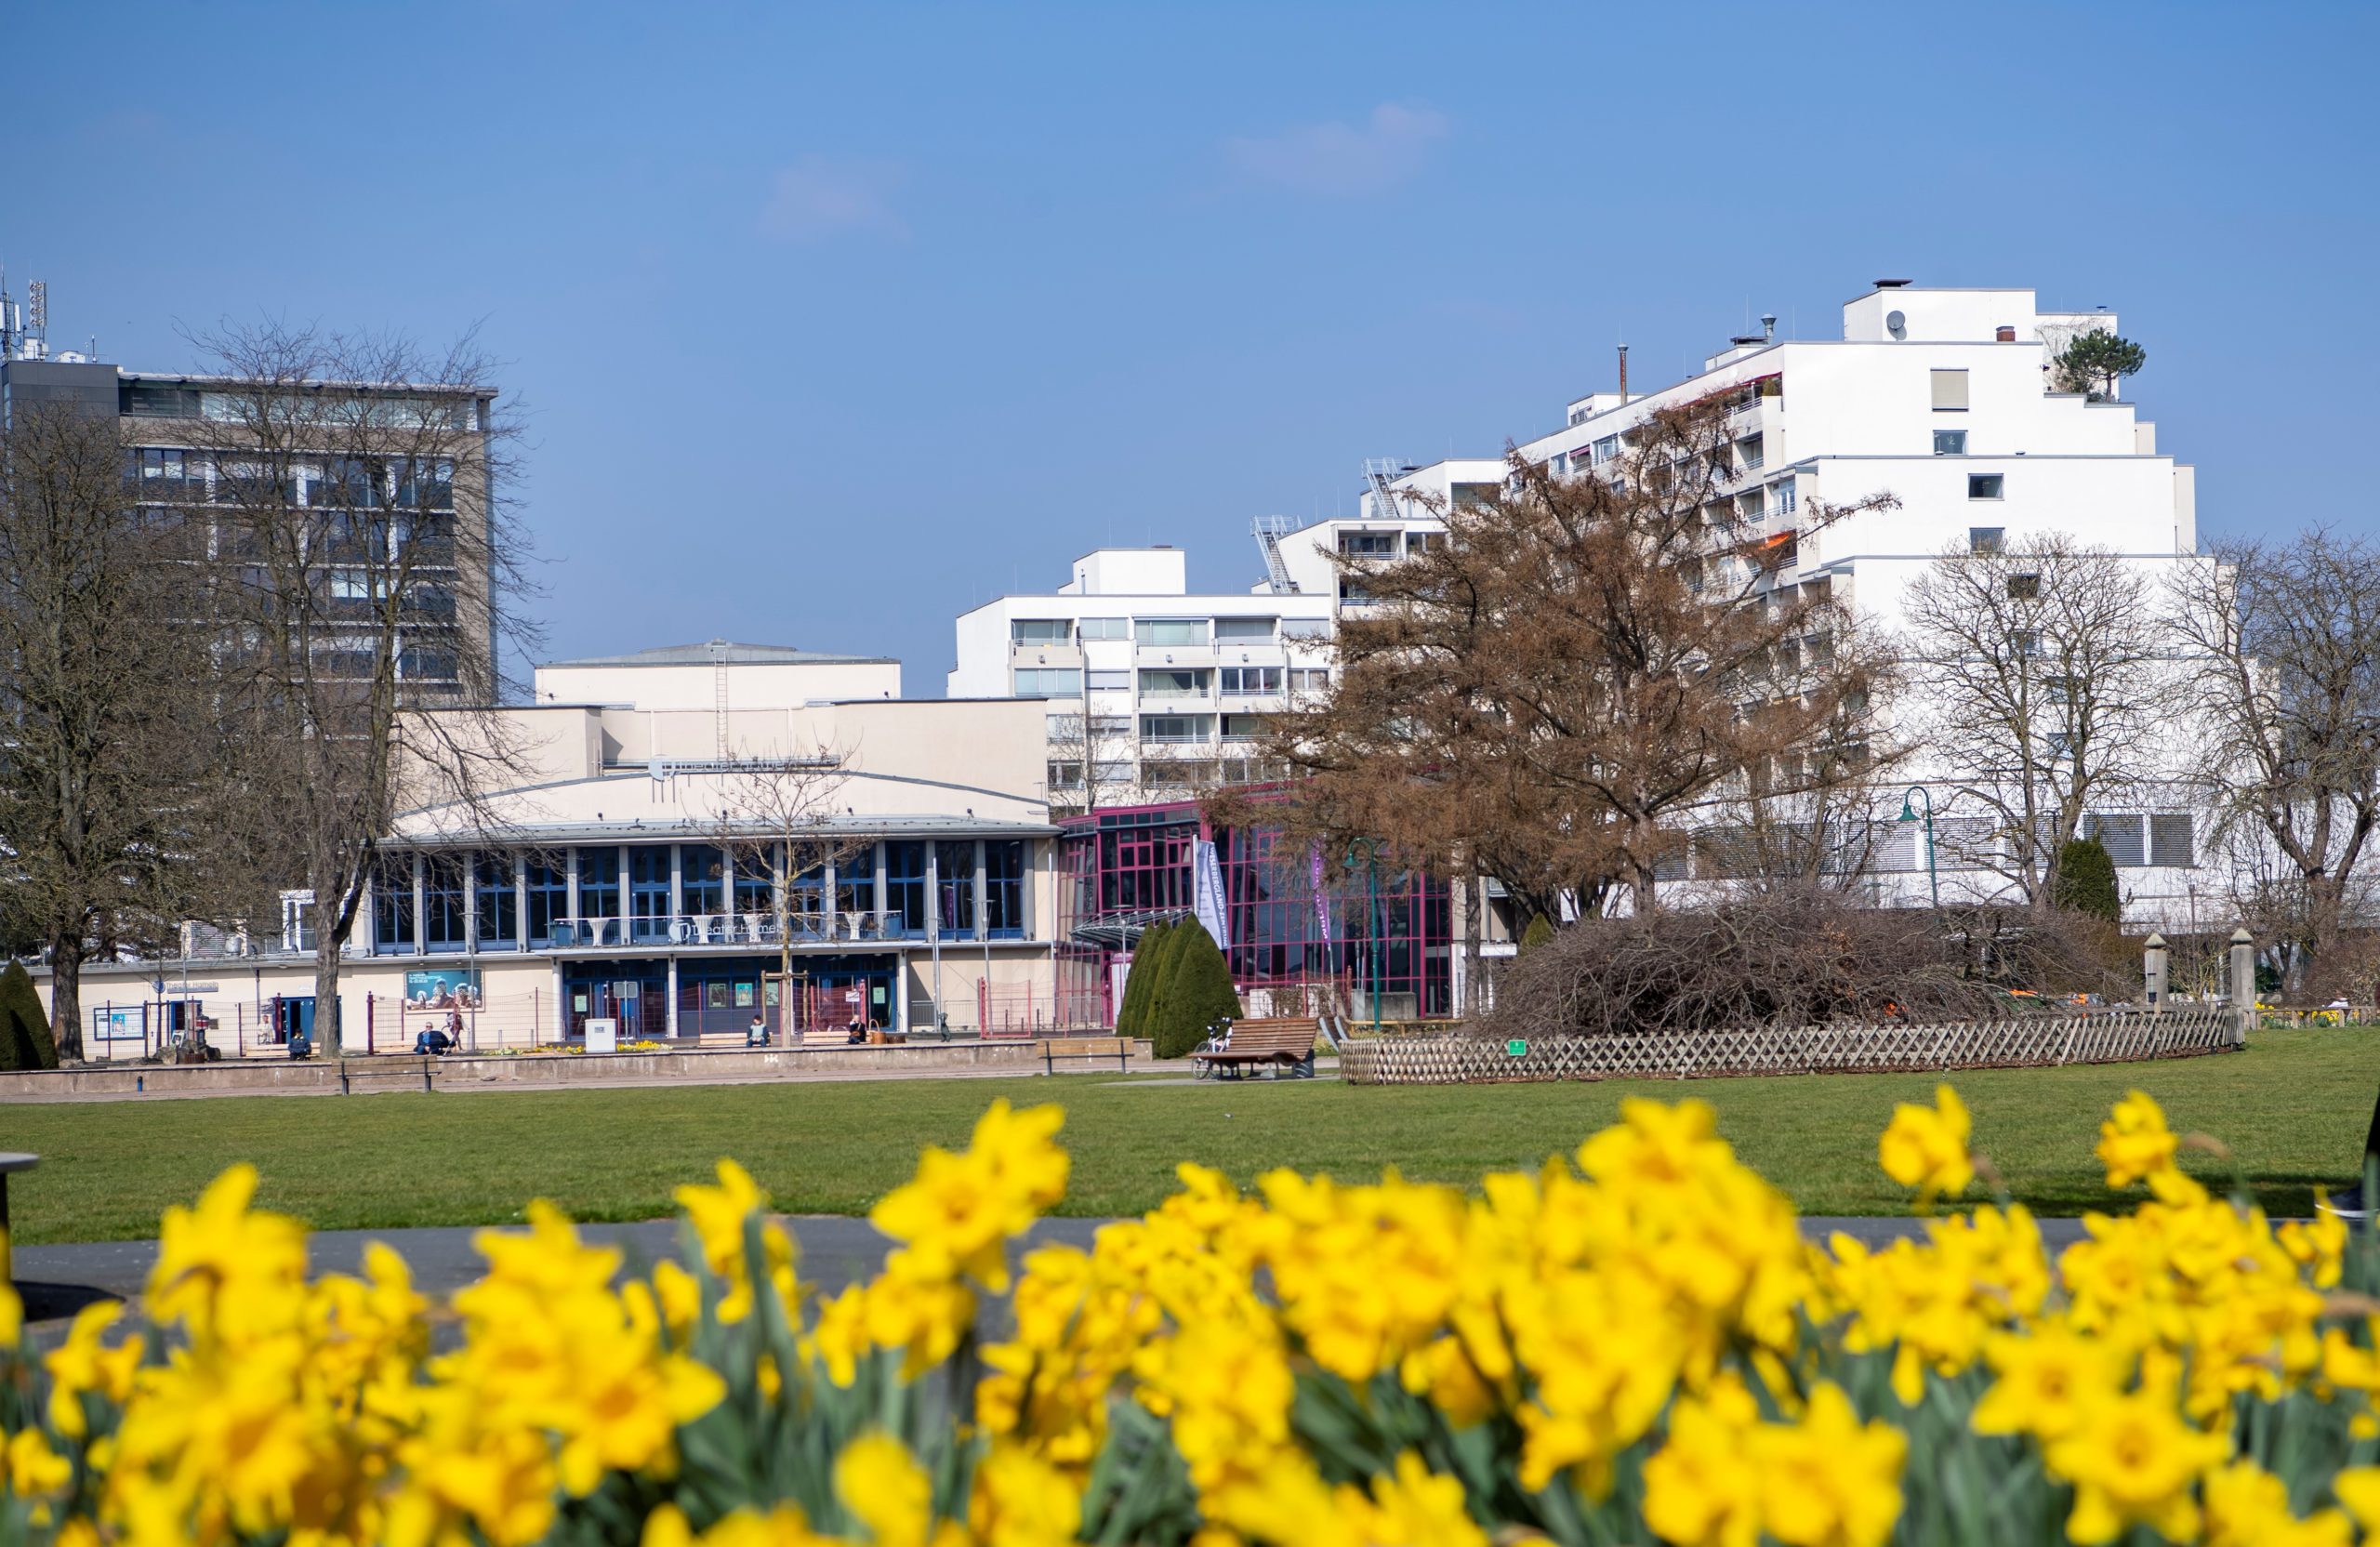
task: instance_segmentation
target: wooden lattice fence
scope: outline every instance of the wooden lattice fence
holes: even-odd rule
[[[2156,1013],[2134,1012],[1910,1025],[1818,1025],[1632,1036],[1576,1036],[1529,1038],[1518,1057],[1502,1042],[1464,1035],[1354,1041],[1341,1054],[1341,1073],[1350,1083],[1431,1084],[1618,1078],[1669,1078],[1832,1072],[1899,1072],[2127,1062],[2217,1052],[2236,1047],[2236,1013],[2226,1006],[2206,1004]]]

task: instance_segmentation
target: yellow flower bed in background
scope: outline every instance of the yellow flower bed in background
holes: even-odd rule
[[[1214,1171],[1183,1165],[1182,1190],[1147,1216],[1010,1263],[1012,1245],[1066,1188],[1059,1108],[992,1106],[963,1154],[932,1149],[870,1218],[894,1243],[877,1276],[822,1301],[799,1280],[799,1250],[740,1166],[681,1190],[688,1263],[633,1278],[549,1205],[531,1204],[526,1232],[483,1232],[486,1276],[440,1306],[415,1290],[400,1257],[376,1245],[361,1276],[307,1278],[302,1228],[251,1206],[257,1173],[239,1165],[163,1222],[156,1265],[139,1307],[89,1306],[51,1352],[28,1355],[14,1292],[0,1293],[0,1541],[392,1543],[1024,1547],[1084,1540],[1169,1547],[1476,1547],[1521,1541],[1871,1547],[1884,1541],[2347,1543],[2380,1528],[2379,1249],[2335,1220],[2280,1225],[2185,1176],[2162,1113],[2136,1091],[2101,1129],[2109,1185],[2146,1189],[2130,1216],[2097,1216],[2054,1264],[2023,1208],[1988,1205],[1927,1220],[1923,1240],[1809,1247],[1784,1196],[1738,1163],[1703,1103],[1626,1103],[1620,1122],[1535,1172],[1488,1175],[1477,1191],[1271,1173],[1245,1195]],[[1933,1105],[1898,1107],[1879,1144],[1880,1164],[1931,1205],[1993,1175],[1971,1151],[1970,1115],[1946,1085]],[[1006,1293],[1005,1337],[979,1342],[979,1295]]]

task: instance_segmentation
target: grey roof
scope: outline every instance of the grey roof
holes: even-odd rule
[[[694,666],[725,664],[897,664],[896,658],[813,652],[791,646],[740,643],[718,640],[706,642],[666,646],[626,654],[543,663],[549,668],[615,668]]]

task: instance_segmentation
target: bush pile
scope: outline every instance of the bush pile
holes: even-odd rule
[[[2122,999],[2138,989],[2117,967],[2119,949],[2106,927],[2074,916],[1988,909],[1943,911],[1861,907],[1815,892],[1742,899],[1710,908],[1581,921],[1516,958],[1498,984],[1495,1009],[1475,1029],[1492,1039],[1565,1035],[1627,1035],[1852,1021],[1944,1021],[2004,1015],[2054,1005],[2058,995],[2087,991]],[[2041,998],[2011,999],[2014,988],[2041,994]]]
[[[634,1274],[549,1204],[531,1202],[526,1232],[483,1232],[485,1276],[442,1304],[415,1290],[402,1257],[376,1243],[358,1276],[309,1276],[303,1226],[253,1206],[258,1173],[242,1164],[165,1218],[144,1295],[90,1304],[46,1354],[25,1346],[16,1292],[0,1283],[0,1540],[7,1542],[624,1547],[1488,1547],[1493,1544],[1848,1547],[1927,1543],[2346,1543],[2380,1527],[2380,1354],[2373,1343],[2380,1237],[2333,1218],[2275,1225],[2244,1197],[2218,1197],[2175,1164],[2180,1142],[2149,1096],[2132,1092],[2099,1130],[2107,1185],[2146,1195],[2053,1259],[2030,1213],[2004,1201],[1939,1217],[1886,1248],[1808,1245],[1788,1197],[1736,1160],[1704,1103],[1623,1102],[1620,1123],[1540,1166],[1457,1185],[1268,1175],[1253,1195],[1195,1164],[1167,1203],[1080,1246],[1044,1242],[1012,1279],[1012,1250],[1066,1191],[1060,1110],[992,1104],[961,1154],[932,1149],[869,1217],[893,1244],[875,1277],[822,1299],[798,1280],[798,1247],[741,1167],[679,1190],[687,1258]],[[1966,1110],[1950,1089],[1893,1112],[1878,1160],[1925,1208],[1964,1196],[1980,1172]],[[1014,1316],[986,1346],[978,1296],[1012,1289]]]

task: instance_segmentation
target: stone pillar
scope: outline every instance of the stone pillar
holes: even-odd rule
[[[2147,1008],[2153,1012],[2161,1012],[2165,1007],[2168,985],[2168,947],[2161,934],[2152,933],[2146,942],[2143,956],[2144,985]]]
[[[2254,941],[2248,931],[2243,926],[2235,930],[2230,938],[2229,969],[2231,1000],[2236,1019],[2235,1044],[2244,1045],[2247,1030],[2254,1019],[2256,999]]]

